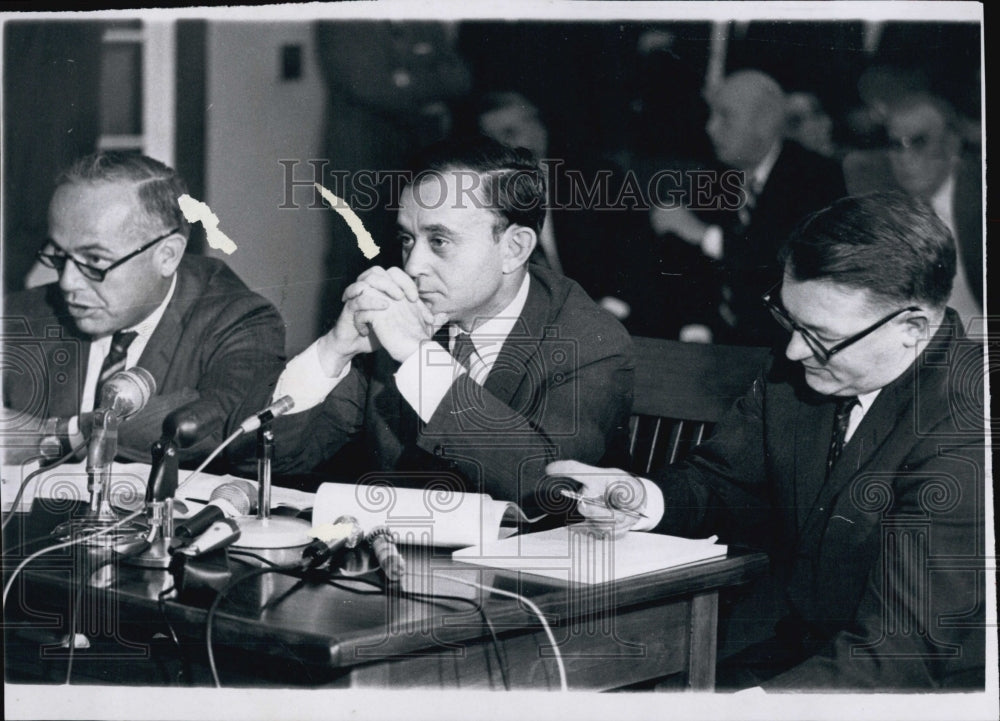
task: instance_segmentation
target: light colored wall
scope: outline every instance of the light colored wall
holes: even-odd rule
[[[318,305],[324,271],[328,209],[309,209],[313,199],[307,188],[294,191],[299,209],[280,209],[285,194],[284,171],[278,160],[301,159],[296,177],[308,178],[313,170],[304,161],[321,157],[325,90],[316,62],[312,26],[307,22],[268,23],[212,22],[207,26],[206,195],[205,199],[219,219],[219,228],[237,243],[238,249],[227,257],[215,250],[208,253],[223,258],[248,285],[275,303],[287,325],[287,351],[293,355],[309,344],[318,335]],[[285,43],[302,45],[302,77],[293,81],[280,80],[280,50]]]

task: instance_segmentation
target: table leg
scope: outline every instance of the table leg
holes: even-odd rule
[[[694,595],[690,604],[690,632],[687,680],[687,688],[691,690],[708,691],[714,690],[715,684],[718,607],[718,592]]]

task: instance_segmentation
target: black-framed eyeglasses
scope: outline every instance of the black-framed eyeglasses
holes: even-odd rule
[[[178,232],[180,228],[176,227],[168,232],[152,240],[130,253],[116,260],[106,267],[101,268],[81,262],[64,251],[60,253],[46,253],[40,250],[36,253],[37,259],[45,266],[54,269],[61,274],[67,261],[72,261],[84,277],[101,283],[109,272],[152,247],[161,241]],[[61,250],[50,238],[45,245],[52,245]]]
[[[832,356],[866,337],[904,312],[917,311],[921,309],[917,306],[910,306],[897,310],[857,333],[839,342],[832,347],[828,348],[810,331],[799,324],[789,316],[785,310],[774,301],[775,291],[781,286],[780,281],[762,296],[763,302],[777,322],[786,330],[792,333],[799,333],[803,340],[817,358],[822,362],[828,362]]]

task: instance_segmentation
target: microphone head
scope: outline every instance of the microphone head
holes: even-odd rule
[[[215,488],[209,496],[209,501],[220,500],[225,500],[235,508],[239,515],[245,516],[257,513],[258,499],[257,490],[251,482],[243,480],[234,480],[222,484]]]
[[[175,441],[178,447],[187,448],[202,438],[209,435],[213,426],[222,424],[224,420],[222,410],[217,402],[199,399],[176,409],[165,417],[162,426],[162,433],[164,437]]]
[[[271,411],[274,417],[277,417],[282,415],[293,409],[295,404],[293,398],[289,395],[285,395],[280,398],[271,405]]]
[[[126,420],[140,411],[144,408],[156,391],[156,381],[150,372],[143,368],[137,366],[114,374],[103,385],[99,407],[114,411],[121,421]]]

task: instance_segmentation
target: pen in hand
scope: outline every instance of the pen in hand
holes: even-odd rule
[[[630,509],[620,508],[609,506],[603,498],[595,497],[586,497],[579,493],[571,491],[567,489],[561,489],[560,493],[565,497],[612,511],[617,511],[634,518],[648,519],[646,515],[638,511]]]

